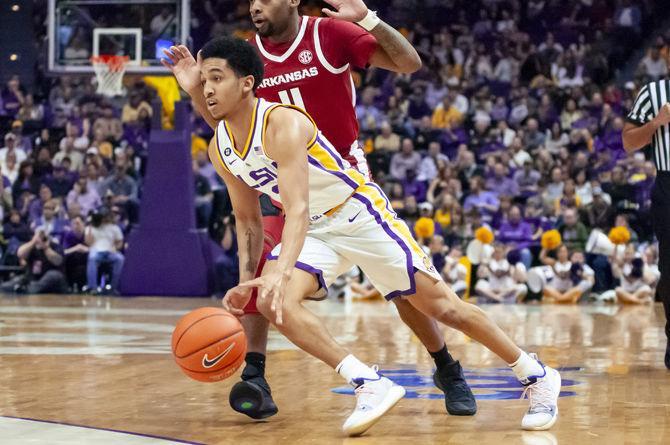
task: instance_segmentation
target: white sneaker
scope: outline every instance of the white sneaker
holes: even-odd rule
[[[522,394],[522,398],[528,395],[530,405],[528,410],[522,420],[522,428],[525,430],[546,430],[552,427],[557,420],[558,412],[557,401],[560,393],[561,385],[561,379],[560,375],[557,371],[550,367],[543,365],[545,370],[545,377],[538,378],[536,382],[527,386]],[[537,359],[536,354],[529,354],[532,358]]]
[[[405,395],[405,389],[383,376],[379,376],[377,380],[361,379],[355,379],[353,383],[359,383],[359,385],[355,390],[357,401],[356,407],[353,412],[347,419],[343,425],[343,432],[349,436],[361,435],[371,427]],[[377,371],[376,365],[373,369]]]

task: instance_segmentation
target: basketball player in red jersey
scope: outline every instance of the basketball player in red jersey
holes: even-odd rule
[[[329,18],[301,17],[297,11],[301,0],[250,0],[250,14],[258,34],[249,42],[257,47],[264,63],[264,79],[257,91],[257,96],[270,101],[297,105],[310,113],[323,133],[343,157],[361,172],[369,175],[364,153],[358,144],[358,124],[355,112],[356,97],[351,72],[352,67],[363,68],[370,65],[400,73],[411,73],[421,68],[421,61],[415,49],[400,33],[381,20],[360,0],[325,0],[336,10],[324,9]],[[474,415],[476,411],[475,399],[464,378],[461,365],[450,356],[437,323],[417,310],[406,299],[393,299],[403,320],[424,344],[437,366],[433,382],[444,392],[447,411],[453,415]],[[230,403],[233,409],[256,419],[272,416],[278,411],[264,375],[268,322],[256,309],[256,290],[241,320],[248,338],[248,352],[242,378],[231,390]],[[265,246],[257,274],[263,269],[266,255],[280,242],[284,219],[263,194],[261,201],[264,218]],[[194,99],[194,105],[207,120],[211,119],[205,103],[198,105]]]
[[[370,175],[364,154],[358,143],[358,123],[355,112],[356,97],[351,72],[353,67],[362,68],[370,65],[401,73],[411,73],[421,68],[421,60],[414,48],[400,33],[376,17],[361,0],[326,0],[335,10],[323,9],[328,18],[300,16],[298,12],[299,0],[250,0],[250,15],[258,33],[250,42],[257,47],[264,63],[264,79],[257,91],[257,96],[270,101],[297,105],[311,114],[328,140],[332,142],[340,154],[362,173]],[[420,339],[434,358],[438,368],[434,377],[435,383],[444,391],[447,409],[453,415],[473,415],[476,411],[476,402],[463,376],[461,366],[448,353],[442,334],[434,321],[424,315],[403,299],[395,299],[400,315]],[[275,413],[276,409],[270,397],[269,386],[263,377],[268,322],[256,309],[254,297],[241,319],[247,333],[249,354],[242,380],[231,390],[230,403],[234,410],[253,416]],[[264,218],[265,238],[280,240],[282,219],[271,214]],[[269,242],[265,244],[268,251],[273,247]]]

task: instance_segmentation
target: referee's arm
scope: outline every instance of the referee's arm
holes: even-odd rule
[[[670,121],[670,103],[665,103],[660,109],[656,116],[652,118],[652,111],[650,94],[653,94],[648,84],[640,90],[632,109],[626,119],[627,121],[623,129],[622,136],[624,149],[629,153],[640,149],[651,143],[653,136],[660,127],[667,125]]]

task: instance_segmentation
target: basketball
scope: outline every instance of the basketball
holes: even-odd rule
[[[240,366],[244,362],[247,345],[246,337],[243,329],[237,318],[222,308],[205,307],[191,311],[180,319],[175,328],[172,335],[172,352],[176,362],[184,373],[193,379],[203,382],[216,382],[227,378],[233,374]]]

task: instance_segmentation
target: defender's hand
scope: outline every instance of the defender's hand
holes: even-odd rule
[[[324,0],[336,10],[334,11],[330,9],[324,8],[322,10],[328,17],[355,23],[364,19],[367,15],[368,9],[363,0]]]

